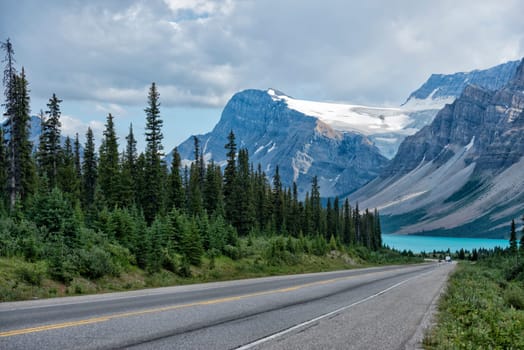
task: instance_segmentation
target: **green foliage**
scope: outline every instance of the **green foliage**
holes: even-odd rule
[[[475,349],[479,348],[504,349],[519,349],[524,347],[524,280],[506,278],[512,275],[507,272],[515,262],[510,256],[499,254],[480,259],[477,263],[462,262],[455,273],[451,276],[448,288],[440,303],[437,327],[427,336],[424,343],[428,349]]]
[[[39,167],[44,178],[47,179],[49,188],[54,188],[58,182],[58,170],[60,162],[61,152],[60,138],[61,132],[60,128],[61,126],[60,118],[61,114],[60,107],[61,100],[57,98],[56,94],[53,94],[47,105],[46,117],[42,119],[42,132],[40,136],[40,140],[38,154]]]
[[[31,285],[37,286],[41,286],[43,279],[45,275],[45,265],[41,264],[22,265],[15,271],[19,278],[21,280]]]
[[[143,196],[141,204],[147,222],[152,223],[162,207],[163,190],[162,185],[163,184],[161,158],[163,148],[162,143],[163,135],[161,129],[163,122],[160,116],[160,110],[159,93],[156,88],[156,84],[152,82],[148,96],[148,107],[144,110],[146,113],[146,145],[144,170],[147,175],[147,186],[141,189],[143,192]]]
[[[114,118],[110,112],[107,117],[103,138],[99,153],[98,174],[98,182],[106,205],[111,208],[115,207],[119,202],[120,194],[119,192],[120,174],[118,144],[114,123]]]
[[[88,128],[82,155],[78,133],[73,142],[68,136],[63,147],[60,143],[61,100],[53,93],[45,113],[41,112],[42,133],[36,157],[31,154],[32,146],[29,140],[29,92],[24,70],[19,75],[11,62],[12,48],[8,42],[1,46],[7,50],[6,112],[12,137],[7,144],[0,129],[0,207],[0,258],[23,259],[24,264],[13,270],[13,278],[23,286],[42,287],[47,278],[53,279],[53,295],[60,293],[56,285],[67,284],[67,293],[82,293],[93,290],[89,283],[107,278],[118,278],[132,270],[144,271],[154,280],[162,280],[171,274],[179,278],[191,278],[208,267],[216,273],[224,260],[239,265],[248,258],[247,264],[258,273],[284,271],[283,265],[293,266],[299,272],[301,263],[325,258],[329,250],[341,252],[348,246],[365,246],[364,250],[379,250],[381,245],[378,213],[352,211],[347,200],[344,209],[340,208],[338,198],[330,199],[328,209],[322,208],[318,180],[314,178],[311,191],[304,202],[299,201],[296,183],[292,189],[283,186],[277,165],[274,174],[266,175],[259,164],[255,172],[246,148],[237,150],[234,132],[230,131],[226,146],[227,163],[223,173],[220,165],[212,161],[206,166],[199,139],[195,138],[194,162],[182,172],[180,156],[175,148],[170,172],[162,160],[163,153],[159,93],[153,82],[147,97],[145,138],[146,148],[144,153],[138,154],[132,126],[130,126],[125,149],[120,155],[113,115],[108,114],[102,141],[97,153],[92,129]],[[249,244],[244,238],[249,235]]]

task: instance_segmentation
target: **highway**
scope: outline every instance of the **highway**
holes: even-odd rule
[[[391,266],[322,273],[273,277],[162,288],[107,294],[5,303],[0,303],[0,349],[266,349],[400,349],[416,347],[417,337],[431,307],[454,265],[429,263],[419,265]]]

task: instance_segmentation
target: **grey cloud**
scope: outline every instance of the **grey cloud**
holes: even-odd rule
[[[0,32],[12,38],[19,63],[26,66],[33,92],[45,98],[55,91],[64,98],[143,106],[147,88],[152,81],[158,82],[164,105],[207,106],[222,106],[233,93],[241,89],[274,87],[297,97],[374,104],[399,104],[432,73],[484,68],[511,59],[516,59],[524,54],[524,24],[521,20],[524,4],[516,0],[498,1],[480,0],[424,2],[407,0],[352,2],[339,0],[313,1],[292,0],[236,1],[198,1],[198,6],[185,12],[162,1],[49,1],[45,6],[36,1],[1,1]]]

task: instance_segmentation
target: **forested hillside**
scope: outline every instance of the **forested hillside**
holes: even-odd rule
[[[184,276],[190,274],[190,266],[200,266],[203,257],[212,258],[223,256],[238,260],[242,255],[238,237],[282,237],[273,240],[268,248],[267,261],[278,259],[282,252],[304,252],[321,256],[338,247],[362,246],[374,251],[382,247],[378,212],[359,212],[358,206],[351,207],[349,201],[340,202],[338,198],[329,199],[325,208],[321,204],[321,190],[315,177],[305,201],[299,201],[296,187],[283,188],[278,169],[270,176],[251,163],[246,149],[237,148],[233,130],[224,142],[227,159],[224,169],[214,162],[204,163],[199,140],[194,138],[194,162],[183,167],[176,148],[170,166],[163,161],[162,113],[160,107],[160,95],[155,84],[151,84],[145,109],[146,127],[145,134],[146,148],[142,153],[137,150],[137,140],[131,124],[125,141],[121,143],[115,132],[115,117],[107,115],[102,142],[97,146],[91,129],[86,130],[86,141],[82,146],[77,135],[61,144],[61,99],[53,93],[41,117],[42,125],[38,149],[33,153],[30,140],[30,89],[23,67],[19,73],[15,66],[13,47],[8,39],[2,46],[5,53],[4,87],[6,127],[0,131],[0,183],[2,187],[0,202],[0,257],[18,257],[30,262],[42,262],[46,272],[52,279],[67,283],[77,276],[94,279],[107,275],[117,275],[133,265],[152,273],[165,269]]]

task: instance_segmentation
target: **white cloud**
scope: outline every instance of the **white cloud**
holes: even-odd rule
[[[105,114],[111,113],[112,115],[125,116],[127,113],[125,109],[119,105],[114,103],[103,104],[98,102],[95,106],[95,110],[101,112]]]
[[[18,61],[26,66],[33,94],[46,98],[54,92],[63,99],[98,103],[103,109],[111,110],[110,103],[124,107],[145,105],[149,86],[154,81],[158,84],[163,106],[180,106],[223,107],[232,94],[240,89],[274,87],[297,97],[375,104],[389,103],[398,105],[432,73],[448,73],[492,66],[524,55],[524,2],[516,0],[480,0],[417,2],[408,0],[390,1],[371,0],[364,2],[333,0],[326,2],[295,0],[234,1],[229,0],[160,0],[125,2],[115,1],[51,2],[44,8],[37,0],[24,2],[25,6],[2,4],[6,9],[0,21],[0,32],[12,39]],[[54,25],[42,25],[42,21],[33,21],[34,17],[50,19]]]
[[[78,134],[80,139],[83,140],[89,126],[92,130],[98,145],[102,137],[105,127],[103,122],[96,120],[92,120],[88,122],[85,122],[77,118],[67,115],[61,115],[60,119],[62,124],[61,131],[63,136],[68,136],[74,138],[78,132]]]
[[[212,16],[218,14],[226,14],[231,12],[234,4],[232,0],[164,0],[164,1],[175,15],[179,15],[184,12],[189,12],[191,16],[191,14],[198,16]]]

